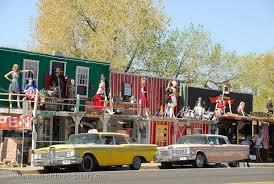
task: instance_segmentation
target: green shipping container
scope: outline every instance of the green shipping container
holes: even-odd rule
[[[25,86],[27,81],[30,77],[34,79],[39,90],[43,89],[47,84],[46,78],[50,75],[54,73],[56,67],[61,68],[63,75],[75,80],[77,93],[81,95],[82,98],[89,98],[93,97],[97,90],[101,74],[104,74],[108,81],[110,74],[110,63],[104,62],[93,61],[84,59],[71,58],[62,56],[51,55],[25,51],[21,50],[0,47],[0,92],[8,92],[9,84],[10,82],[3,76],[11,70],[14,64],[18,64],[21,70],[32,70],[37,71],[33,74],[30,72],[20,73],[19,84],[21,91]]]

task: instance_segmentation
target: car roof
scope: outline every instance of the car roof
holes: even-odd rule
[[[189,137],[196,136],[204,136],[209,137],[207,136],[216,137],[221,137],[226,138],[228,137],[223,135],[209,134],[194,134],[190,135],[184,135]]]
[[[92,134],[103,135],[107,135],[111,136],[116,135],[124,136],[128,137],[128,134],[119,133],[113,132],[98,132],[96,133],[87,133],[73,134],[76,135],[83,135]]]

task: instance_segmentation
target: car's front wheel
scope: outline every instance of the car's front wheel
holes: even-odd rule
[[[44,166],[44,172],[47,173],[51,173],[58,172],[58,168],[56,167],[48,166]]]
[[[134,170],[139,170],[141,166],[142,160],[140,157],[134,157],[132,164],[130,166],[131,169]]]
[[[90,172],[95,170],[96,166],[96,162],[94,158],[90,155],[85,155],[83,158],[82,162],[80,166],[80,170],[86,172]]]
[[[193,166],[197,168],[201,168],[204,167],[205,163],[206,160],[204,155],[202,153],[198,153],[196,156],[196,158],[193,164]]]
[[[167,169],[172,168],[172,163],[170,162],[161,162],[161,168]]]

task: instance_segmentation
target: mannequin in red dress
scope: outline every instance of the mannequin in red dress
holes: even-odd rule
[[[146,78],[142,78],[141,81],[141,107],[143,111],[145,116],[149,116],[148,112],[147,99],[147,95],[146,82]]]
[[[112,112],[109,108],[109,104],[107,102],[106,91],[105,86],[105,82],[103,81],[101,81],[99,85],[98,89],[95,96],[94,97],[94,108],[98,110],[103,110],[105,106],[106,111],[110,114],[114,114],[114,112]]]

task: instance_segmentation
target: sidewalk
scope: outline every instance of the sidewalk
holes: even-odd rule
[[[15,174],[38,174],[43,173],[43,167],[37,167],[27,166],[27,167],[20,168],[22,167],[0,167],[0,175]],[[261,168],[270,167],[274,167],[274,163],[249,163],[251,169],[252,168]],[[152,169],[159,169],[160,163],[143,163],[141,169],[141,170]],[[226,165],[228,164],[222,164],[218,166],[212,165],[211,165],[207,167],[214,168],[221,168],[230,167]],[[244,168],[244,167],[248,168],[247,167],[246,163],[241,162],[240,165],[240,167]],[[191,168],[191,166],[186,166],[186,168]],[[176,166],[175,168],[176,170],[176,167],[180,168],[180,166]]]

